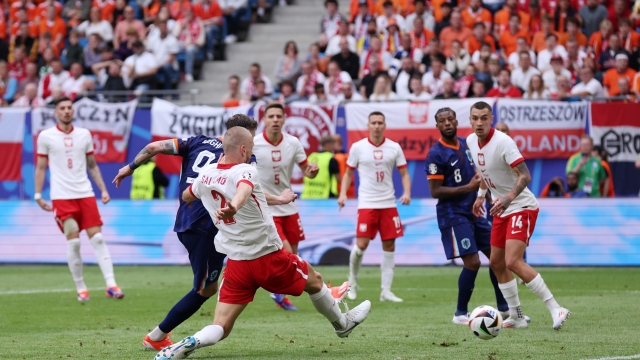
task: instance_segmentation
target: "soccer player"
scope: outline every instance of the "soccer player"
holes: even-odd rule
[[[559,330],[570,314],[569,310],[560,306],[556,301],[539,273],[529,265],[523,261],[523,255],[529,243],[530,238],[534,231],[539,209],[539,205],[535,197],[527,187],[531,176],[522,156],[514,141],[508,136],[492,128],[492,106],[484,102],[477,102],[471,107],[470,122],[474,132],[467,139],[467,145],[471,152],[473,159],[493,197],[492,207],[490,212],[494,219],[492,224],[490,265],[498,280],[501,291],[509,305],[510,317],[504,321],[504,328],[526,328],[527,324],[520,306],[517,284],[512,272],[519,276],[533,292],[543,300],[552,316],[553,328]],[[475,216],[482,216],[484,212],[483,204],[486,191],[481,189],[473,206]]]
[[[252,134],[245,129],[237,127],[226,131],[223,142],[226,163],[207,167],[182,195],[183,200],[189,203],[200,199],[219,230],[214,246],[229,257],[221,285],[213,323],[192,336],[188,336],[179,343],[165,348],[156,355],[157,360],[185,358],[199,348],[214,345],[229,335],[237,318],[253,299],[258,288],[262,287],[271,292],[299,296],[306,290],[316,310],[326,317],[333,326],[337,335],[343,338],[348,336],[354,328],[365,320],[372,304],[366,301],[343,314],[338,304],[348,292],[348,282],[331,290],[324,284],[321,276],[305,261],[296,255],[283,250],[283,245],[267,205],[257,170],[248,164],[254,143]]]
[[[144,338],[143,345],[149,349],[159,350],[173,343],[167,334],[189,318],[211,297],[218,291],[218,279],[221,273],[225,256],[217,251],[212,241],[218,231],[202,203],[198,201],[190,204],[181,200],[177,214],[174,229],[180,241],[187,249],[194,277],[192,290],[173,306],[163,321]],[[150,143],[138,153],[133,162],[121,168],[114,181],[119,188],[121,180],[133,174],[133,170],[157,154],[175,155],[183,157],[179,187],[183,192],[195,180],[205,167],[217,162],[223,154],[222,140],[201,135],[184,139],[172,139]],[[238,114],[231,117],[227,123],[227,128],[242,127],[253,133],[257,128],[257,122],[245,115]],[[279,197],[270,197],[270,204],[286,203],[294,200],[297,196],[287,188]]]
[[[110,298],[122,299],[125,295],[116,284],[111,257],[101,232],[102,223],[92,186],[87,176],[87,170],[100,190],[103,204],[107,204],[110,198],[94,156],[92,134],[86,129],[72,126],[74,111],[70,98],[63,97],[56,101],[54,114],[58,120],[58,125],[43,131],[37,137],[37,162],[35,178],[35,193],[34,198],[42,209],[53,212],[58,225],[67,238],[67,259],[69,268],[76,286],[78,301],[90,301],[89,293],[83,278],[83,266],[80,251],[79,231],[85,230],[94,249],[96,259],[105,279],[107,288],[105,295]],[[51,172],[51,206],[43,199],[41,194],[46,175],[47,161]]]
[[[265,127],[264,132],[255,136],[254,141],[254,153],[257,160],[257,168],[261,177],[260,182],[265,191],[272,194],[279,193],[290,187],[294,165],[298,164],[304,175],[309,178],[315,178],[319,170],[317,164],[308,162],[303,146],[299,139],[282,131],[285,121],[284,107],[280,104],[274,103],[266,107],[263,120]],[[305,239],[302,223],[295,204],[289,203],[284,205],[270,206],[270,210],[280,237],[286,250],[293,254],[298,254],[298,244]],[[271,293],[271,297],[280,308],[287,310],[298,310],[285,295]]]
[[[358,216],[356,228],[356,241],[350,255],[350,270],[349,281],[351,289],[348,295],[349,299],[355,300],[357,296],[357,277],[364,253],[370,242],[379,231],[382,240],[383,256],[381,263],[381,289],[380,301],[403,302],[390,291],[393,280],[395,263],[395,239],[403,236],[403,229],[396,205],[395,191],[392,179],[393,168],[397,167],[402,177],[402,185],[405,193],[398,199],[402,205],[409,205],[411,186],[410,177],[406,168],[407,163],[400,145],[384,136],[386,125],[384,113],[375,111],[369,114],[368,121],[369,137],[352,144],[347,162],[347,170],[342,180],[342,185],[338,202],[340,209],[346,204],[347,198],[346,192],[351,182],[354,170],[358,169],[360,182],[358,192]]]
[[[475,172],[472,159],[465,140],[457,137],[457,128],[458,122],[455,111],[449,108],[440,108],[435,115],[436,125],[442,136],[436,144],[430,148],[426,161],[427,178],[432,197],[438,199],[437,216],[443,245],[447,259],[461,258],[464,265],[458,280],[458,299],[457,308],[452,320],[454,324],[469,324],[468,304],[472,295],[477,274],[481,264],[478,252],[483,252],[489,259],[491,227],[485,217],[474,217],[473,208],[479,186],[487,187],[482,182],[480,175]],[[491,268],[489,272],[494,289],[499,310],[505,319],[509,314],[509,308],[498,286],[498,282]]]

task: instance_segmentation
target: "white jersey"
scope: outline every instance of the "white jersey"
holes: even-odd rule
[[[213,164],[201,171],[198,177],[189,188],[193,196],[200,199],[215,223],[215,213],[218,209],[223,208],[235,197],[238,185],[244,183],[251,186],[253,190],[251,196],[245,204],[232,219],[225,220],[215,225],[219,230],[214,242],[217,251],[226,254],[231,260],[252,260],[279,250],[284,246],[279,237],[272,217],[268,209],[265,196],[258,181],[258,171],[250,164]]]
[[[51,190],[50,194],[52,200],[65,199],[65,200],[95,197],[93,189],[87,175],[86,156],[92,154],[94,150],[92,136],[89,130],[73,126],[69,133],[64,132],[57,126],[41,131],[37,139],[37,152],[38,156],[48,157],[48,161],[51,175],[50,184]]]
[[[407,162],[399,144],[389,139],[385,138],[381,144],[377,146],[372,143],[368,137],[355,143],[350,148],[347,164],[351,169],[358,169],[359,177],[358,200],[358,209],[375,209],[396,208],[396,202],[395,191],[392,178],[394,166],[399,169],[407,166]]]
[[[267,138],[265,133],[255,135],[253,152],[257,161],[257,168],[259,172],[260,182],[265,191],[272,195],[278,196],[286,189],[291,189],[291,178],[295,164],[302,166],[307,163],[307,157],[303,147],[299,140],[295,137],[289,134],[283,133],[280,142],[276,144],[271,143]],[[295,203],[291,202],[289,204],[270,206],[270,210],[273,216],[279,217],[293,215],[298,212]]]
[[[484,145],[480,147],[477,135],[473,133],[467,137],[467,145],[472,154],[473,159],[477,167],[481,172],[484,180],[494,198],[505,196],[511,191],[516,184],[518,177],[516,173],[511,169],[525,160],[514,141],[507,135],[492,128],[488,136]],[[538,209],[538,201],[529,189],[525,188],[511,203],[502,216],[503,217],[513,213],[528,209]]]

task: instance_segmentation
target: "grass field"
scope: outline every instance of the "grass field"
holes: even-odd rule
[[[588,359],[640,354],[640,330],[638,312],[640,301],[640,268],[542,268],[542,275],[559,302],[574,313],[560,332],[552,331],[550,317],[543,303],[524,286],[520,287],[520,297],[525,313],[533,319],[528,329],[518,330],[505,329],[499,337],[490,341],[479,340],[464,326],[456,326],[450,323],[455,307],[459,269],[450,267],[434,268],[398,267],[393,291],[406,302],[399,304],[379,303],[379,268],[364,268],[361,274],[359,300],[370,299],[373,305],[369,318],[346,339],[338,339],[324,318],[316,313],[306,295],[293,299],[300,312],[285,312],[276,308],[265,292],[260,290],[255,300],[240,317],[231,336],[213,347],[197,351],[190,359],[490,359]],[[141,344],[142,337],[160,322],[168,310],[190,287],[191,270],[186,267],[116,267],[116,277],[127,296],[121,301],[104,298],[103,283],[98,267],[85,267],[85,281],[92,290],[91,301],[83,304],[76,301],[71,278],[66,266],[0,266],[0,359],[153,359],[155,352],[143,351]],[[172,338],[177,341],[211,323],[215,302],[213,298],[193,317],[174,331]],[[477,280],[471,308],[484,304],[496,306],[487,271],[483,269]],[[347,269],[343,267],[319,268],[325,279],[340,284],[346,277]]]

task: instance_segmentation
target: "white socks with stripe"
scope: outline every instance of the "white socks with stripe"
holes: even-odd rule
[[[539,297],[544,301],[549,311],[551,312],[555,309],[560,307],[556,301],[539,273],[531,282],[525,285]]]
[[[509,307],[510,315],[510,319],[520,319],[524,318],[520,305],[518,294],[517,282],[516,282],[515,278],[510,281],[506,283],[500,283],[499,287]]]
[[[357,283],[358,274],[362,260],[365,250],[360,249],[355,243],[350,254],[350,264],[349,262],[350,276],[349,281],[352,286]]]
[[[381,269],[381,284],[382,292],[390,291],[392,284],[394,276],[395,260],[395,252],[391,252],[383,251],[383,255],[380,267]]]
[[[323,284],[323,288],[317,293],[308,295],[310,299],[317,311],[326,317],[336,330],[344,329],[346,326],[346,320],[342,314],[338,303],[333,296],[326,284]]]
[[[84,291],[88,290],[84,282],[83,277],[83,265],[81,256],[80,251],[80,239],[76,238],[67,241],[67,257],[68,265],[74,281],[76,285],[77,292]]]
[[[196,348],[200,348],[214,345],[222,339],[224,335],[224,330],[222,326],[218,325],[210,325],[205,327],[197,333],[193,335],[197,342]]]
[[[104,241],[101,233],[97,233],[89,240],[94,249],[94,253],[99,266],[103,274],[107,287],[111,287],[116,286],[112,261],[107,247]]]

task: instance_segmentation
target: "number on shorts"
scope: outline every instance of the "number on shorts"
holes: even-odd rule
[[[274,183],[275,185],[279,185],[280,184],[280,180],[279,175],[281,174],[274,174]]]
[[[211,193],[213,197],[214,200],[220,200],[221,204],[221,208],[223,208],[227,207],[227,202],[224,196],[220,193],[218,191],[212,190]],[[232,218],[223,220],[223,223],[227,225],[233,224],[237,223],[233,217]]]
[[[71,158],[68,158],[68,168],[71,169],[73,168],[73,162]]]
[[[401,224],[399,216],[395,216],[394,218],[393,216],[393,219],[396,229],[399,229],[401,226]]]
[[[206,167],[214,163],[216,156],[215,154],[210,152],[211,151],[204,150],[199,153],[192,167],[192,170],[197,173],[199,173]],[[204,165],[200,166],[199,165],[206,159]]]
[[[383,171],[376,171],[376,178],[377,182],[383,182],[384,180],[384,175],[385,175]]]
[[[518,227],[518,228],[522,229],[523,226],[522,221],[522,215],[518,215],[517,218],[514,215],[512,218],[512,228]]]
[[[462,181],[462,177],[460,171],[460,169],[455,169],[454,174],[454,180],[458,183],[460,183]]]

